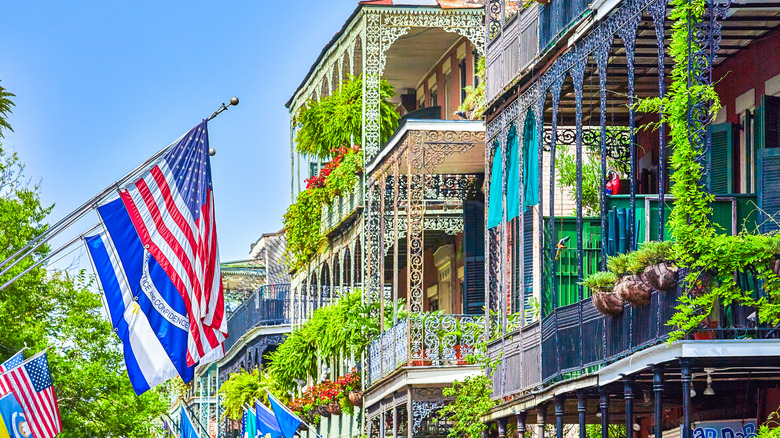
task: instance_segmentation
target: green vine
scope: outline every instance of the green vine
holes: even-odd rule
[[[668,93],[664,98],[647,99],[639,102],[637,109],[644,112],[661,112],[661,121],[669,125],[672,153],[670,160],[673,171],[671,192],[675,199],[669,222],[673,238],[677,262],[690,271],[687,277],[688,293],[682,297],[669,323],[677,328],[669,340],[681,339],[690,331],[702,325],[709,316],[717,302],[723,305],[737,303],[758,307],[760,320],[774,324],[780,323],[780,279],[771,271],[771,266],[780,254],[780,235],[754,235],[744,231],[736,236],[718,235],[711,220],[713,195],[701,188],[703,170],[698,160],[700,153],[691,141],[697,133],[703,131],[721,108],[720,102],[712,84],[696,80],[708,66],[694,60],[691,54],[699,52],[702,48],[688,38],[689,30],[701,24],[707,6],[705,0],[672,0],[671,17],[673,21],[670,49],[674,64],[671,74],[672,80]],[[735,273],[752,270],[762,282],[767,296],[759,299],[742,290],[735,280]],[[696,102],[706,104],[708,111],[706,121],[691,115]]]

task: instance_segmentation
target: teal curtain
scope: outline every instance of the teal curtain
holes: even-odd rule
[[[507,222],[515,218],[519,215],[519,207],[520,201],[519,197],[520,173],[519,169],[520,163],[518,137],[514,123],[513,123],[508,134],[507,141],[507,148],[509,151],[509,159],[507,177]]]
[[[529,110],[525,122],[523,140],[523,162],[524,166],[523,191],[523,203],[524,211],[526,211],[531,207],[539,204],[539,172],[538,165],[539,161],[538,152],[538,143],[539,139],[536,127],[536,122],[534,112]]]
[[[502,178],[502,152],[500,142],[496,139],[493,146],[496,151],[493,160],[489,190],[488,219],[487,227],[492,228],[500,224],[502,221],[503,210],[502,209]]]

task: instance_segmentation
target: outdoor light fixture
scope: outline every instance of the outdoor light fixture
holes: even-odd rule
[[[691,384],[690,397],[692,398],[696,396],[697,394],[697,393],[691,382]]]
[[[711,374],[716,371],[715,370],[714,368],[704,368],[704,370],[707,375],[707,386],[703,393],[705,395],[711,396],[716,394],[712,387],[712,378]]]
[[[641,425],[635,422],[632,427],[634,431],[639,432],[641,429]]]

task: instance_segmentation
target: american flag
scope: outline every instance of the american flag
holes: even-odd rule
[[[220,272],[211,177],[207,124],[205,120],[184,136],[139,180],[120,191],[120,195],[140,238],[144,245],[165,271],[183,298],[188,312],[190,325],[188,341],[187,364],[191,366],[213,350],[222,351],[222,344],[228,335],[222,284]]]
[[[0,374],[1,374],[18,366],[23,363],[23,353],[22,350],[0,365]],[[12,391],[11,386],[6,383],[5,379],[0,378],[0,396],[1,396]]]
[[[52,380],[49,371],[46,353],[42,353],[32,358],[20,365],[1,375],[0,380],[9,385],[23,409],[27,420],[34,437],[39,438],[53,438],[61,432],[62,428],[58,406]]]

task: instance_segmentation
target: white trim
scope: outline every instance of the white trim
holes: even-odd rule
[[[380,401],[389,395],[403,388],[413,385],[428,385],[432,384],[441,385],[446,385],[451,384],[455,381],[462,381],[466,378],[476,376],[484,371],[475,365],[473,366],[433,367],[416,367],[404,368],[401,374],[397,376],[377,387],[365,392],[364,401],[364,406],[368,407]]]
[[[712,358],[735,357],[780,357],[780,341],[774,340],[754,340],[741,339],[737,340],[711,340],[681,341],[670,344],[661,344],[636,353],[628,357],[607,366],[598,371],[599,385],[603,386],[621,379],[623,374],[632,374],[646,368],[650,365],[671,361],[680,358]]]
[[[387,143],[369,166],[366,167],[366,173],[371,173],[384,158],[393,150],[408,131],[413,130],[433,131],[450,130],[465,132],[480,132],[485,130],[483,121],[459,120],[438,120],[410,119],[405,121],[403,126]]]

